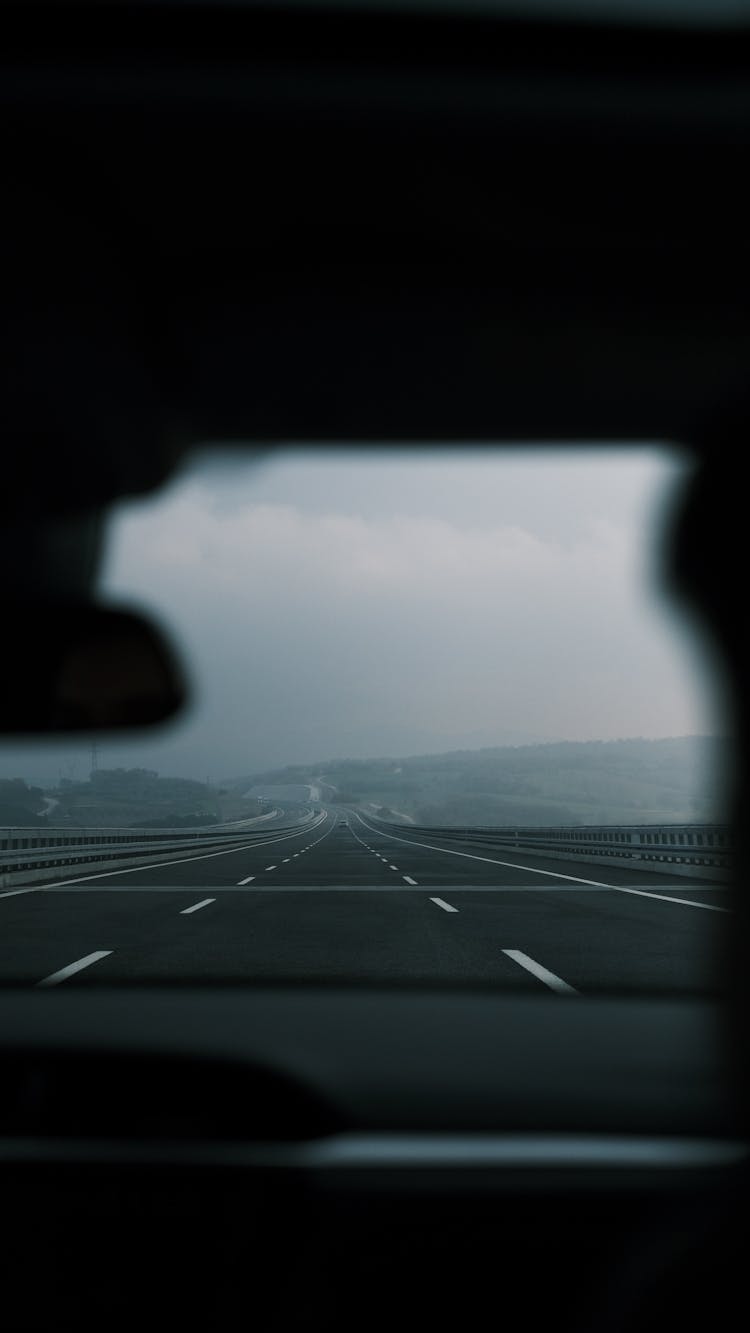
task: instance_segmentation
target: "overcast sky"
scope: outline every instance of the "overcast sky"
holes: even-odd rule
[[[659,551],[665,518],[689,466],[678,453],[638,450],[539,451],[275,452],[271,461],[249,464],[239,452],[212,462],[198,460],[155,499],[122,506],[111,525],[101,586],[109,595],[156,613],[186,655],[194,690],[194,705],[178,726],[125,743],[100,740],[99,766],[139,766],[215,781],[280,765],[339,757],[394,756],[497,744],[715,732],[720,722],[692,635],[658,592]],[[89,775],[90,754],[86,744],[0,749],[0,774],[48,781]]]

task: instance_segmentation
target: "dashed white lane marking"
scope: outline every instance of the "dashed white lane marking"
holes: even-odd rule
[[[238,886],[243,886],[253,881],[255,877],[253,876],[249,876],[242,880],[238,882]]]
[[[560,993],[578,995],[577,991],[567,983],[521,951],[513,949],[502,949],[504,954],[534,975],[550,988]]]
[[[38,891],[34,888],[21,888],[7,891],[0,892],[0,898],[11,897]]]
[[[216,898],[207,898],[209,899],[202,900],[195,904],[187,908],[182,910],[180,914],[191,914],[216,901]]]
[[[265,868],[266,871],[271,871],[278,867],[274,864],[275,865],[270,865],[266,867]]]
[[[398,867],[392,864],[388,867],[393,871],[398,871]]]
[[[417,885],[417,881],[407,875],[403,875],[402,877],[404,881],[412,885]]]
[[[170,869],[174,866],[205,859],[235,854],[239,852],[277,843],[299,836],[298,832],[290,832],[275,838],[264,839],[263,841],[178,859],[164,860],[154,863],[118,869],[113,869],[46,884],[42,887],[49,889],[115,876],[139,873],[151,869]],[[323,834],[317,842],[321,841],[329,834]]]
[[[103,950],[91,953],[54,973],[37,983],[38,989],[57,985],[76,973],[111,954],[113,950]]]
[[[300,854],[301,853],[296,853],[294,854],[292,859],[296,859]]]
[[[447,912],[456,913],[458,909],[444,901],[444,900],[438,897],[431,897],[430,901],[434,903]]]
[[[289,862],[290,858],[284,858],[282,862],[282,864],[290,863]]]

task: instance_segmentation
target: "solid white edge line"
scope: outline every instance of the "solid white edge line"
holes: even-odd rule
[[[706,904],[668,895],[641,889],[629,888],[618,886],[618,891],[657,900],[678,903],[696,908],[717,912],[730,913],[731,909],[711,904]]]
[[[206,906],[216,901],[216,898],[207,898],[181,911],[180,914],[190,914],[197,911]]]
[[[444,900],[438,897],[431,897],[429,900],[437,905],[447,912],[457,913],[459,909],[449,904]]]
[[[522,951],[514,949],[503,949],[502,951],[505,955],[535,976],[551,989],[563,994],[569,994],[578,995],[578,991],[555,974],[551,972]]]
[[[641,896],[656,898],[693,907],[702,907],[708,910],[728,912],[732,909],[718,907],[617,885],[540,869],[532,866],[502,861],[496,858],[485,857],[452,849],[401,838],[390,833],[382,835],[389,839],[443,853],[523,871],[535,874],[624,893],[637,894]],[[368,831],[379,832],[369,826],[359,813],[355,812],[363,825]]]
[[[30,887],[28,888],[22,888],[9,890],[0,892],[0,898],[4,898],[36,892],[39,890],[35,887]]]
[[[53,973],[36,984],[38,988],[45,988],[57,985],[78,972],[112,953],[112,950],[101,950],[90,954]]]

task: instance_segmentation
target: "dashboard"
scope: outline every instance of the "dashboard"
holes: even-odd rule
[[[737,1185],[747,1169],[747,1149],[734,1118],[718,1008],[706,1001],[599,999],[595,1002],[390,989],[295,988],[98,990],[94,1005],[84,991],[49,994],[6,991],[0,998],[0,1151],[3,1179],[4,1305],[20,1312],[13,1327],[37,1328],[73,1311],[77,1327],[106,1323],[130,1328],[147,1302],[151,1321],[248,1321],[262,1327],[379,1328],[396,1300],[403,1315],[444,1327],[476,1315],[501,1284],[508,1311],[524,1304],[542,1258],[546,1281],[534,1293],[534,1321],[553,1317],[560,1328],[615,1327],[629,1301],[653,1300],[653,1256],[681,1267],[700,1236],[704,1278],[726,1255]]]

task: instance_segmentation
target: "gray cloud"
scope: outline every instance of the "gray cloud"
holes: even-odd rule
[[[163,771],[218,778],[283,763],[346,755],[400,754],[531,740],[677,735],[715,727],[715,703],[700,674],[697,649],[657,591],[655,576],[664,513],[687,465],[677,454],[641,449],[598,453],[504,453],[335,455],[294,452],[252,469],[231,461],[197,464],[156,501],[124,507],[113,524],[103,586],[113,596],[146,606],[166,620],[191,664],[196,687],[195,710],[164,737],[102,747],[101,763],[146,763]],[[79,772],[87,771],[85,749],[67,747],[79,755]]]

